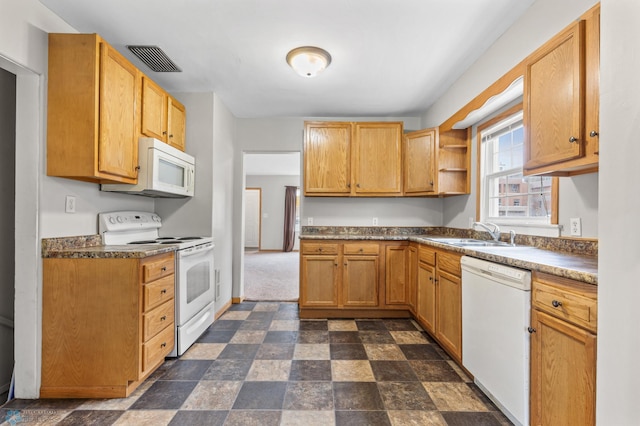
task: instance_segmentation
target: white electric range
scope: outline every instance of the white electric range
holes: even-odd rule
[[[159,236],[159,231],[162,226],[162,219],[156,213],[135,211],[118,211],[99,214],[99,232],[105,245],[165,245],[170,244],[176,246],[175,310],[176,344],[169,356],[174,357],[182,355],[202,334],[214,322],[216,291],[214,281],[214,245],[212,237],[192,236]]]

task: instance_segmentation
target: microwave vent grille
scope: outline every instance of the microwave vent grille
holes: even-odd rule
[[[154,72],[180,72],[182,71],[166,54],[162,49],[157,46],[131,45],[128,45],[127,48],[146,65]]]

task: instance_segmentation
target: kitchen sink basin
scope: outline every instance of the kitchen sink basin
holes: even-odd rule
[[[514,247],[509,244],[505,242],[490,240],[484,240],[465,238],[450,238],[444,237],[442,238],[428,238],[429,240],[440,243],[445,244],[461,247]]]

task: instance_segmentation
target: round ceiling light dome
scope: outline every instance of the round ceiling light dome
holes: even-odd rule
[[[286,55],[286,60],[293,70],[301,76],[310,78],[315,76],[329,66],[331,62],[331,55],[325,50],[317,47],[309,46],[304,46],[293,49]]]

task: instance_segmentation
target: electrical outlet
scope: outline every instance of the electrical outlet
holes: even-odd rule
[[[570,218],[570,235],[573,236],[581,236],[582,232],[581,231],[581,218]]]
[[[307,225],[309,226],[313,226],[313,217],[308,217],[307,220]]]
[[[66,196],[65,199],[65,212],[68,213],[75,213],[76,211],[76,200],[75,196]]]
[[[373,217],[372,221],[372,225],[374,226],[378,226],[378,219],[377,217]]]

